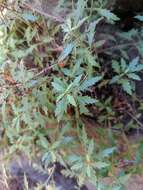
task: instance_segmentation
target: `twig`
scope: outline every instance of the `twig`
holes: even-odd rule
[[[28,3],[24,2],[22,4],[31,10],[36,12],[46,17],[48,17],[54,20],[60,22],[58,23],[63,23],[64,21],[65,20],[61,17],[52,15],[53,14],[46,13],[42,11],[35,7],[34,7]]]
[[[137,45],[143,42],[143,40],[136,42],[131,42],[117,45],[106,48],[101,49],[97,50],[97,53],[100,53],[108,51],[108,50],[117,49],[123,48],[131,45]]]
[[[53,165],[52,170],[48,178],[45,183],[45,185],[49,185],[48,184],[55,170],[56,166],[54,163],[54,167]]]
[[[35,75],[34,76],[32,79],[29,80],[31,80],[37,78],[42,75],[46,75],[53,67],[57,65],[57,63],[54,64],[50,66],[48,66],[41,71]]]
[[[143,128],[143,124],[133,115],[129,112],[126,113],[131,116],[133,120],[135,120],[140,127]]]

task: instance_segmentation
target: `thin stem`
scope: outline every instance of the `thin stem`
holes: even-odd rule
[[[143,128],[143,124],[132,114],[129,112],[126,113],[131,116],[134,121],[136,121],[137,124],[142,128]]]
[[[108,50],[117,49],[123,48],[127,46],[133,45],[137,45],[142,43],[143,41],[142,39],[141,41],[135,42],[131,42],[117,45],[106,48],[105,48],[98,50],[97,49],[97,53],[100,53],[108,51]]]

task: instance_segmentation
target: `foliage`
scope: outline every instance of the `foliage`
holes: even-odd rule
[[[48,19],[29,10],[22,6],[21,2],[16,1],[13,7],[8,8],[8,4],[2,4],[5,8],[6,13],[2,19],[0,27],[0,42],[1,46],[0,53],[0,111],[1,127],[3,134],[0,141],[5,145],[10,147],[9,150],[10,155],[18,151],[24,152],[31,157],[38,152],[42,157],[42,161],[47,165],[52,162],[58,161],[64,166],[69,165],[71,169],[66,168],[64,174],[70,176],[77,176],[80,185],[86,180],[91,181],[97,185],[104,175],[109,173],[113,164],[110,158],[116,153],[117,147],[100,147],[95,139],[89,139],[86,133],[86,127],[83,123],[83,116],[95,117],[91,110],[96,110],[98,123],[102,126],[111,127],[115,124],[122,126],[124,122],[118,123],[119,111],[115,109],[116,105],[112,105],[115,98],[115,91],[119,90],[126,99],[134,101],[135,87],[135,81],[141,81],[140,73],[143,69],[140,57],[128,58],[125,53],[125,49],[119,48],[120,52],[117,56],[113,57],[99,52],[104,50],[105,40],[96,38],[98,31],[98,25],[103,22],[114,25],[119,19],[111,10],[106,9],[107,2],[101,0],[88,2],[85,0],[79,0],[76,2],[73,1],[65,6],[72,8],[72,12],[68,15],[63,23],[56,23],[52,19]],[[74,153],[74,150],[80,146],[81,154]],[[119,184],[114,186],[112,190],[121,189]],[[137,47],[142,54],[142,47],[140,42]],[[128,39],[133,33],[129,35],[124,33],[122,35]],[[57,8],[62,9],[62,0]],[[112,56],[114,47],[109,47]],[[28,187],[25,176],[25,188],[28,189]],[[141,15],[136,18],[142,20]],[[107,59],[102,55],[107,55]],[[140,111],[136,107],[136,112]],[[135,119],[138,125],[138,119]],[[71,134],[74,130],[74,135]]]
[[[117,73],[118,74],[114,76],[110,82],[110,84],[116,83],[122,85],[124,91],[128,93],[130,95],[132,94],[133,86],[131,83],[132,82],[131,79],[135,80],[140,81],[141,79],[136,73],[142,70],[143,69],[143,65],[141,64],[139,64],[139,59],[138,57],[134,59],[127,65],[127,64],[124,59],[121,59],[121,63],[119,63],[115,61],[114,60],[112,64],[112,68],[113,68],[115,73]]]

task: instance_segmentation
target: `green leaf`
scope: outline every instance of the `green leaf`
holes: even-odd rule
[[[131,176],[131,174],[128,174],[124,175],[118,178],[120,184],[121,183],[123,185],[125,185],[128,181]]]
[[[96,76],[98,77],[94,77],[90,79],[85,80],[81,85],[80,88],[81,91],[89,90],[87,89],[92,86],[98,82],[102,79],[102,76]]]
[[[80,104],[87,105],[96,103],[98,101],[94,98],[92,98],[88,96],[78,96],[77,99],[79,103]]]
[[[78,86],[81,80],[82,76],[83,75],[80,75],[78,76],[74,79],[73,84],[74,86]]]
[[[110,80],[110,84],[112,84],[118,82],[120,78],[120,76],[115,76]]]
[[[81,157],[77,155],[73,154],[68,156],[68,160],[70,163],[79,162],[81,161]]]
[[[89,110],[84,106],[86,105],[80,104],[79,105],[80,114],[91,115],[89,112]]]
[[[124,72],[127,66],[126,62],[122,57],[121,62],[121,67],[123,72]]]
[[[134,58],[129,64],[129,68],[128,66],[129,71],[134,72],[135,72],[139,61],[139,57]]]
[[[77,23],[77,25],[72,28],[71,31],[73,31],[79,28],[89,17],[86,17],[84,18]]]
[[[58,103],[57,103],[55,111],[55,115],[57,116],[59,122],[61,120],[64,114],[65,111],[66,113],[67,107],[67,103],[66,98],[61,99]]]
[[[58,61],[60,62],[64,60],[72,51],[75,45],[73,42],[71,43],[70,43],[65,46],[63,51],[60,56]]]
[[[112,67],[115,72],[119,74],[120,74],[121,70],[120,65],[117,61],[113,61],[112,63]]]
[[[88,148],[88,155],[92,155],[94,150],[94,143],[93,139],[91,140],[90,141]]]
[[[91,47],[94,40],[95,30],[96,26],[101,20],[101,18],[100,18],[95,21],[90,23],[89,26],[87,35],[88,39],[88,43],[90,47]]]
[[[59,79],[58,78],[54,78],[54,82],[52,82],[52,85],[57,92],[64,92],[66,87],[64,83]]]
[[[108,167],[110,165],[108,163],[102,162],[98,161],[100,162],[95,162],[94,165],[95,168],[100,169]]]
[[[100,8],[95,9],[97,10],[100,15],[104,17],[109,21],[116,21],[120,20],[116,15],[109,10]]]
[[[134,70],[135,72],[142,71],[143,69],[143,64],[141,64],[137,65],[137,66]]]
[[[123,90],[129,94],[130,95],[132,95],[132,87],[129,81],[127,80],[122,80],[122,84]]]
[[[73,170],[80,171],[83,167],[83,163],[81,162],[76,162],[76,164],[75,164],[70,168]]]
[[[88,177],[91,178],[91,167],[88,165],[86,168],[86,172]]]
[[[132,79],[135,80],[136,80],[140,81],[141,79],[137,74],[133,73],[129,73],[127,76]]]
[[[38,20],[38,17],[29,12],[25,13],[24,13],[21,15],[24,20],[34,22]]]
[[[48,150],[49,146],[47,139],[43,136],[40,136],[40,143],[41,145],[44,149]]]
[[[73,96],[68,94],[67,97],[69,103],[75,107],[77,106],[76,103],[76,102]]]
[[[107,40],[100,40],[95,43],[95,47],[98,48],[104,45],[106,41]]]
[[[85,10],[85,6],[86,8],[87,1],[83,0],[78,0],[76,4],[76,9],[75,9],[73,14],[75,23],[77,26],[77,24],[83,17]]]
[[[118,148],[115,147],[111,147],[113,148],[108,148],[104,150],[100,153],[100,156],[104,157],[102,158],[108,157]]]
[[[139,21],[143,21],[143,16],[142,15],[138,15],[133,18],[135,18],[139,20]]]

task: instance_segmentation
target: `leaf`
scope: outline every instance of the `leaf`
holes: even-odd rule
[[[48,150],[49,146],[47,139],[43,136],[40,136],[40,144],[44,149]]]
[[[88,148],[88,155],[92,155],[94,150],[94,143],[93,139],[91,140],[90,141]]]
[[[86,172],[88,177],[91,178],[91,167],[88,165],[86,168]]]
[[[76,9],[74,11],[74,15],[73,13],[75,24],[77,24],[80,20],[82,17],[83,19],[83,16],[86,4],[87,4],[87,1],[83,0],[78,0],[76,4]]]
[[[112,68],[113,68],[115,72],[119,74],[121,71],[120,65],[117,61],[113,61],[112,64]]]
[[[24,20],[34,22],[38,20],[38,17],[29,12],[30,13],[26,12],[28,13],[24,13],[21,15]]]
[[[73,83],[74,86],[78,86],[82,77],[82,75],[77,76],[74,80]]]
[[[65,91],[57,97],[57,102],[59,102],[66,94],[70,92],[73,87],[73,83],[69,84]]]
[[[142,71],[143,69],[143,64],[139,64],[139,66],[138,64],[134,70],[135,72],[140,71]]]
[[[80,171],[83,167],[83,163],[81,162],[76,162],[76,164],[75,164],[71,167],[71,171],[72,170]]]
[[[77,106],[76,103],[76,102],[73,96],[68,94],[67,97],[69,103],[75,107]]]
[[[86,105],[80,104],[79,105],[80,114],[91,115],[89,112],[89,110],[84,106]]]
[[[72,51],[75,45],[74,43],[71,43],[67,44],[64,48],[64,49],[59,58],[58,62],[60,62],[64,60]]]
[[[106,41],[107,40],[100,40],[95,43],[95,47],[98,48],[104,45]]]
[[[126,62],[122,57],[121,62],[121,67],[123,72],[124,72],[127,66],[126,63]]]
[[[58,120],[59,122],[63,116],[64,112],[66,112],[67,108],[67,102],[65,98],[62,99],[57,103],[55,111],[55,115],[57,116]]]
[[[141,79],[137,74],[133,73],[129,73],[127,76],[132,79],[140,81]]]
[[[129,71],[133,72],[136,71],[137,66],[139,61],[139,57],[134,58],[129,64],[129,68],[128,66]]]
[[[130,95],[132,95],[132,87],[129,81],[127,80],[122,80],[122,84],[123,90],[129,94]]]
[[[52,85],[57,92],[64,92],[66,87],[64,83],[58,78],[54,78],[54,82],[53,80]]]
[[[114,147],[110,147],[112,148],[108,148],[104,150],[100,153],[100,157],[101,155],[104,159],[104,157],[108,157],[118,148]]]
[[[79,162],[81,161],[81,157],[77,155],[73,154],[68,156],[68,160],[71,164],[72,163],[80,161]]]
[[[109,83],[112,84],[118,82],[120,78],[120,76],[116,76],[118,75],[115,76],[111,79]]]
[[[98,161],[100,162],[95,162],[94,165],[95,168],[100,169],[108,167],[110,165],[108,163],[102,162]]]
[[[142,15],[138,15],[133,18],[135,18],[139,20],[139,21],[143,21],[143,16]]]
[[[127,174],[125,175],[118,178],[118,179],[121,184],[124,185],[126,184],[131,176],[131,174]]]
[[[78,22],[76,26],[71,29],[71,31],[73,31],[79,28],[89,17],[86,17],[84,18]]]
[[[100,22],[102,18],[100,18],[95,21],[90,23],[89,26],[87,35],[88,39],[88,43],[90,47],[91,47],[94,40],[95,31],[96,25]]]
[[[79,103],[80,104],[87,105],[96,103],[98,101],[94,98],[92,98],[88,96],[78,96],[77,99]]]
[[[80,87],[80,90],[83,91],[88,90],[88,88],[92,86],[98,82],[102,79],[102,76],[96,76],[98,77],[94,77],[90,79],[85,80]]]
[[[87,62],[89,68],[92,66],[94,66],[98,68],[100,67],[99,63],[96,61],[96,57],[92,55],[90,51],[86,49],[86,50],[83,51],[83,55],[81,56],[84,56],[85,61]]]
[[[100,15],[104,17],[109,21],[116,21],[120,20],[116,15],[109,10],[100,8],[95,9],[97,10]]]

